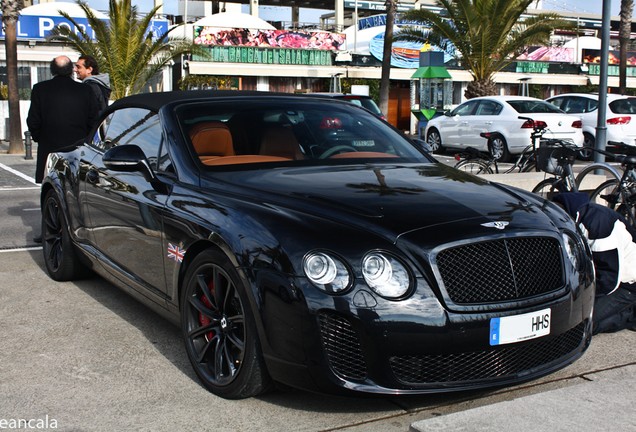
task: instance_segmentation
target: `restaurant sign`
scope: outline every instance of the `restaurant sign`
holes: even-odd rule
[[[269,48],[238,46],[217,46],[209,46],[209,58],[195,56],[194,60],[228,63],[272,64],[289,65],[302,65],[333,66],[331,51],[325,50],[290,49],[284,48]]]
[[[549,63],[543,62],[516,62],[516,73],[540,73],[547,74],[549,67]]]

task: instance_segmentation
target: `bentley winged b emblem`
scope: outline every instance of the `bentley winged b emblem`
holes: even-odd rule
[[[508,224],[509,226],[509,222],[503,221],[493,221],[495,222],[490,222],[481,224],[481,226],[488,227],[497,228],[495,229],[503,230]]]

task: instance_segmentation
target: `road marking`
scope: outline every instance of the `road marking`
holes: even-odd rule
[[[35,180],[31,177],[24,174],[5,165],[1,163],[0,164],[0,168],[4,169],[28,181],[31,183],[36,184]]]
[[[0,253],[8,252],[12,252],[31,251],[42,250],[42,246],[37,246],[39,247],[24,247],[20,248],[8,249],[0,250]]]
[[[38,208],[32,208],[28,209],[23,209],[23,211],[39,211],[42,209]]]
[[[16,188],[6,187],[0,187],[0,191],[9,191],[28,190],[39,190],[42,188],[38,186],[36,187],[20,187]]]

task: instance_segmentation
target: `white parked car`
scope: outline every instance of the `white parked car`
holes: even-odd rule
[[[463,149],[467,147],[473,147],[483,151],[489,151],[494,157],[504,161],[509,160],[511,154],[520,154],[531,142],[530,135],[533,129],[532,122],[518,118],[521,117],[530,118],[547,128],[543,138],[552,138],[570,141],[577,146],[582,147],[584,139],[582,132],[582,123],[580,117],[566,114],[555,106],[539,99],[520,96],[490,96],[470,99],[445,115],[434,118],[427,124],[425,134],[426,140],[436,153],[442,153],[446,148],[455,149]],[[481,137],[481,132],[489,135],[488,139]]]
[[[606,130],[608,146],[614,146],[618,143],[623,143],[632,146],[636,146],[636,97],[614,94],[607,94]],[[567,113],[580,116],[583,124],[583,131],[585,139],[584,147],[594,147],[598,117],[598,94],[572,93],[557,95],[546,100]],[[583,152],[585,159],[591,159],[593,155],[589,150]]]

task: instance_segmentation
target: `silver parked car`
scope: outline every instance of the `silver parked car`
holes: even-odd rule
[[[578,116],[568,115],[553,105],[539,99],[520,96],[489,96],[471,99],[463,103],[446,115],[434,118],[427,125],[425,134],[427,142],[435,152],[442,153],[446,148],[459,149],[473,147],[483,151],[489,151],[494,157],[504,161],[509,159],[512,154],[519,154],[531,143],[530,134],[533,129],[532,122],[518,117],[531,118],[547,129],[543,137],[567,140],[580,147],[583,145],[582,122]],[[488,133],[489,139],[481,138],[480,133]]]
[[[616,94],[607,94],[607,109],[606,124],[608,146],[616,146],[620,143],[636,147],[636,97]],[[585,148],[594,147],[598,117],[598,94],[572,93],[570,94],[563,94],[549,98],[546,101],[556,106],[565,112],[579,116],[582,121],[582,129],[585,139],[584,144]],[[585,150],[581,152],[584,159],[592,159],[592,150]]]

